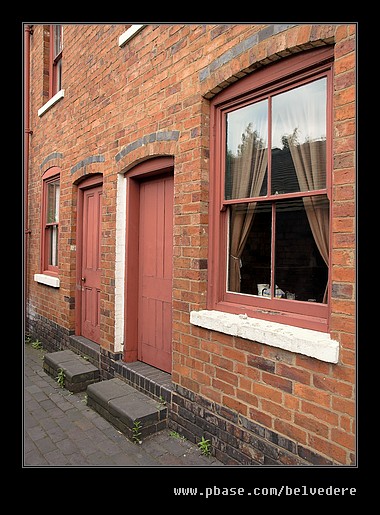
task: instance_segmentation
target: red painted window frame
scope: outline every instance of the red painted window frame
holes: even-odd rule
[[[312,303],[273,298],[271,299],[230,292],[226,290],[227,267],[227,205],[235,201],[224,201],[224,165],[226,142],[225,113],[238,106],[246,105],[257,99],[266,98],[270,94],[295,87],[314,78],[327,77],[327,123],[326,146],[327,163],[326,178],[326,189],[311,193],[314,194],[325,193],[330,203],[330,250],[331,248],[331,192],[332,146],[333,52],[333,47],[328,46],[308,51],[282,59],[276,63],[266,66],[236,82],[221,92],[211,100],[210,176],[210,237],[208,261],[208,278],[207,309],[236,314],[245,314],[251,317],[309,329],[327,332],[329,328],[330,303],[324,304]],[[330,253],[328,291],[328,298],[331,299],[331,251]],[[289,194],[275,196],[277,201],[282,198],[289,198]],[[269,200],[275,200],[269,196]]]
[[[42,200],[41,204],[42,208],[41,233],[41,273],[57,277],[59,271],[59,267],[48,264],[49,248],[49,239],[47,236],[47,228],[53,224],[47,224],[47,209],[48,203],[47,194],[48,190],[47,186],[51,183],[60,180],[60,169],[57,167],[53,167],[46,171],[43,177]],[[59,241],[59,220],[53,225],[56,225],[58,229],[57,237]]]
[[[50,98],[54,96],[61,88],[62,61],[63,47],[63,25],[50,25],[50,48],[49,71],[49,94]],[[61,46],[60,51],[56,53],[55,48],[55,38],[57,27],[59,27],[60,33],[60,38]],[[59,87],[56,85],[59,84]]]

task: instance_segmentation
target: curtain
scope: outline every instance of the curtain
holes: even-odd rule
[[[274,140],[287,142],[295,168],[297,177],[301,191],[311,191],[326,188],[326,77],[293,89],[273,97],[273,128]],[[316,244],[324,261],[327,266],[329,258],[329,212],[316,197],[304,197],[303,200],[310,227]],[[327,302],[327,285],[326,287],[323,302]]]
[[[289,147],[294,164],[301,191],[309,191],[319,189],[325,187],[325,179],[321,185],[321,181],[325,178],[326,156],[326,141],[320,141],[308,142],[298,145],[292,143],[292,138],[289,138]],[[328,266],[329,256],[329,211],[319,202],[317,197],[304,197],[303,201],[310,226],[315,242],[324,261]],[[327,303],[327,284],[322,302]]]
[[[256,133],[252,133],[250,137],[245,141],[244,150],[239,157],[232,160],[232,198],[245,198],[259,196],[262,185],[265,175],[268,159],[268,148],[262,148],[261,140],[257,137]],[[241,272],[240,274],[241,262],[241,258],[252,223],[256,203],[235,205],[237,209],[232,208],[230,212],[230,235],[229,284],[230,291],[236,292],[240,292]]]

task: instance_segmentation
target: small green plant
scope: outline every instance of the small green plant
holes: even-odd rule
[[[56,379],[59,386],[62,388],[64,387],[65,379],[65,374],[63,369],[59,367]]]
[[[160,409],[165,407],[166,406],[166,402],[162,396],[160,396],[158,402],[157,409],[160,410]]]
[[[132,436],[133,441],[138,444],[142,444],[141,435],[142,434],[141,431],[142,426],[141,421],[135,420],[134,423],[132,430],[133,435]]]
[[[185,437],[181,435],[176,431],[170,431],[169,435],[174,438],[178,439],[185,440]]]
[[[197,444],[201,451],[201,455],[202,454],[206,456],[210,456],[211,454],[211,450],[210,446],[211,446],[210,440],[204,438],[204,436],[202,436],[202,438],[198,444]]]
[[[42,343],[37,339],[31,343],[31,346],[35,349],[42,349]]]

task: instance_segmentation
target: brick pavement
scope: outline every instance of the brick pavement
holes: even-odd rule
[[[141,445],[134,443],[87,405],[85,392],[73,393],[59,386],[57,382],[43,370],[43,361],[44,349],[34,349],[31,344],[24,345],[24,432],[23,467],[165,467],[169,466],[186,467],[199,467],[222,466],[224,465],[213,457],[204,456],[195,444],[173,435],[168,428],[144,439]]]

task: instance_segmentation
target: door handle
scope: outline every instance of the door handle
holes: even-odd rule
[[[81,279],[82,282],[85,282],[86,280],[85,276],[84,278],[83,276]]]

